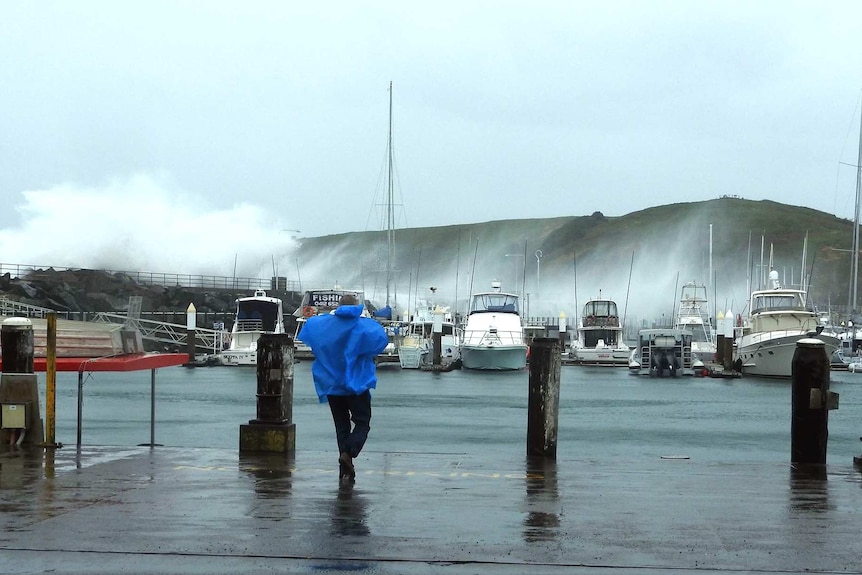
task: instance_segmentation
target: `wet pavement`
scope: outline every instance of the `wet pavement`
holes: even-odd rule
[[[339,486],[335,453],[299,450],[291,460],[278,455],[240,456],[236,450],[145,447],[4,451],[0,456],[0,572],[7,574],[46,572],[75,573],[400,573],[650,573],[739,573],[862,572],[862,474],[851,466],[829,466],[813,472],[794,471],[789,464],[707,463],[678,458],[643,458],[636,461],[579,459],[530,463],[519,456],[484,455],[480,446],[441,445],[436,453],[365,451],[357,460],[356,485]]]

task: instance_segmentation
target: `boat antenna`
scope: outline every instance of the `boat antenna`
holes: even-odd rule
[[[672,310],[671,321],[675,322],[676,314],[677,314],[676,305],[677,301],[681,298],[682,293],[681,291],[681,287],[679,283],[679,277],[680,273],[678,269],[675,283],[675,287],[674,300],[672,306]],[[677,293],[679,294],[677,297]]]
[[[629,296],[630,286],[634,259],[635,253],[633,250],[632,254],[627,288],[626,293],[626,297],[624,309],[623,320],[623,326],[627,325],[626,319],[627,315],[627,308]]]
[[[523,296],[526,296],[526,272],[527,264],[526,266],[527,258],[527,238],[525,238],[524,247],[524,262],[522,280],[522,285],[521,292]]]
[[[233,272],[233,288],[236,289],[236,273],[237,263],[238,253],[235,253],[235,258]]]

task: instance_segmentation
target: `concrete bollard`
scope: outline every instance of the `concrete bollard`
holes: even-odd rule
[[[527,456],[556,459],[561,359],[560,342],[554,338],[535,338],[530,346],[528,407],[527,436]]]
[[[26,318],[13,317],[4,320],[0,329],[0,345],[2,349],[2,374],[0,378],[0,433],[0,442],[19,447],[25,444],[42,444],[44,440],[44,432],[40,412],[37,376],[34,372],[34,336],[32,322]]]
[[[292,422],[294,349],[292,337],[285,334],[264,334],[258,339],[257,358],[257,418],[240,427],[240,452],[263,452],[293,454],[295,450],[295,426]]]
[[[814,338],[806,338],[798,340],[792,361],[792,411],[791,434],[791,462],[802,464],[825,464],[827,453],[828,425],[828,410],[838,408],[838,394],[829,391],[830,375],[830,359],[825,350],[825,342]]]

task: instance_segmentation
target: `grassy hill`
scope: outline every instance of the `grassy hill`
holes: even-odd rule
[[[713,200],[660,206],[617,217],[606,217],[600,213],[544,219],[509,220],[463,225],[394,230],[392,299],[402,310],[432,296],[431,286],[437,288],[433,301],[450,305],[457,299],[462,305],[471,291],[489,288],[491,280],[501,280],[505,290],[529,293],[530,315],[556,316],[563,312],[570,316],[588,299],[601,294],[616,300],[629,317],[652,319],[672,315],[678,298],[678,285],[688,280],[712,284],[711,298],[722,311],[745,312],[750,277],[754,286],[763,262],[768,265],[770,249],[783,284],[799,284],[803,274],[803,246],[808,234],[807,256],[804,268],[812,300],[821,308],[845,308],[848,304],[852,222],[815,210],[768,201],[752,201],[730,196]],[[345,287],[362,288],[377,305],[385,304],[388,249],[385,231],[343,234],[303,239],[296,258],[304,288],[326,287],[334,281]],[[571,206],[560,207],[568,212],[577,210],[577,199],[573,197]]]

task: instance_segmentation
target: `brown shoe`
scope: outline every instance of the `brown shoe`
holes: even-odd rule
[[[342,479],[346,478],[351,480],[355,479],[355,468],[352,460],[353,458],[346,452],[341,452],[339,458],[339,462],[340,476]]]

